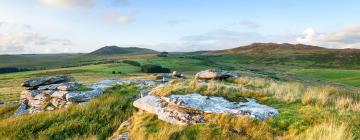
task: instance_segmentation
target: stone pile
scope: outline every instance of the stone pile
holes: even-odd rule
[[[15,116],[22,115],[28,113],[35,113],[45,111],[50,111],[58,109],[65,108],[73,104],[81,103],[86,102],[90,100],[103,94],[103,89],[93,89],[86,91],[77,91],[78,87],[82,85],[74,82],[74,78],[65,76],[53,76],[49,77],[45,77],[33,79],[23,82],[22,86],[26,88],[26,90],[22,91],[20,97],[21,104],[17,110],[16,109]]]
[[[224,70],[218,69],[208,69],[210,70],[206,70],[198,72],[195,76],[196,79],[201,80],[223,80],[229,78],[235,78],[239,76],[236,73]]]

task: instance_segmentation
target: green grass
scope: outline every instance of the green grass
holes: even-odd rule
[[[299,70],[291,70],[290,73],[294,73],[317,79],[329,81],[342,84],[349,85],[357,87],[360,87],[360,70],[353,70],[333,69],[301,69]]]
[[[56,111],[39,113],[32,115],[28,115],[0,120],[0,139],[50,139],[89,138],[105,139],[112,135],[121,122],[129,118],[132,114],[134,110],[131,100],[140,91],[135,87],[130,85],[128,86],[117,86],[112,89],[107,91],[103,96],[88,103],[84,106],[72,106],[68,108]]]

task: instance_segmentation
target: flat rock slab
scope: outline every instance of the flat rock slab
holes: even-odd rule
[[[55,83],[68,82],[73,81],[74,79],[73,77],[63,76],[52,76],[50,77],[44,77],[28,80],[23,83],[22,86],[27,87],[37,87],[42,85],[57,84]]]
[[[215,80],[224,79],[232,77],[235,78],[239,76],[236,73],[232,72],[219,69],[214,70],[210,69],[211,70],[206,70],[198,72],[195,76],[196,79],[205,80]]]
[[[254,99],[248,99],[248,102],[240,102],[238,103],[234,102],[230,102],[222,97],[207,96],[203,96],[199,94],[190,94],[186,95],[171,95],[167,97],[161,97],[167,102],[187,108],[195,109],[196,110],[200,110],[209,113],[227,113],[235,115],[247,115],[255,118],[261,120],[263,120],[268,117],[272,117],[278,114],[279,112],[275,109],[271,107],[257,103]]]
[[[58,84],[53,84],[41,86],[38,87],[38,90],[53,90],[68,91],[72,91],[76,90],[77,86],[77,84],[75,83],[62,83]]]

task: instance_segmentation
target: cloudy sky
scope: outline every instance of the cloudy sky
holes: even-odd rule
[[[330,48],[360,48],[360,1],[356,0],[0,0],[0,54],[48,53],[90,52],[107,45],[146,47],[160,51],[182,51],[209,50],[230,48],[248,44],[255,42],[298,43],[317,45]]]

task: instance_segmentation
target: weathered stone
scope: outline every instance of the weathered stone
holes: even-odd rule
[[[193,121],[191,115],[187,113],[184,111],[173,108],[164,104],[160,97],[153,95],[148,95],[146,96],[141,98],[137,100],[133,103],[134,106],[142,110],[144,110],[150,113],[157,114],[158,118],[169,123],[177,125],[187,125],[191,123]]]
[[[67,91],[71,91],[76,90],[77,86],[77,84],[75,83],[62,83],[58,84],[53,84],[41,86],[38,87],[38,90],[56,90]]]
[[[160,102],[161,100],[158,96],[150,95],[143,97],[133,102],[133,105],[138,108],[146,111],[150,113],[156,114],[156,113],[164,107],[164,105]]]
[[[230,78],[235,78],[239,76],[237,74],[232,72],[219,69],[215,69],[217,70],[206,70],[198,72],[195,76],[196,79],[203,80],[220,80]]]
[[[42,106],[32,106],[28,109],[30,114],[41,112],[42,112],[46,109]]]
[[[27,99],[23,100],[23,101],[15,112],[14,115],[17,116],[23,115],[28,113],[27,107],[28,105],[28,100]]]
[[[61,83],[63,84],[59,84],[61,85],[57,87],[57,90],[66,91],[73,91],[77,89],[77,84],[75,83]]]
[[[52,98],[50,101],[50,102],[54,107],[59,108],[64,108],[66,104],[66,103],[65,99],[56,98]]]
[[[36,90],[25,90],[21,92],[20,96],[20,100],[26,100],[24,99],[32,100],[33,100],[33,99],[36,95],[40,94],[40,91]]]
[[[43,101],[47,99],[48,99],[48,95],[47,97],[44,93],[41,93],[37,95],[32,99],[37,100],[43,100]]]
[[[241,102],[237,103],[228,101],[222,97],[207,96],[203,96],[199,94],[190,94],[188,95],[171,95],[167,97],[163,97],[164,100],[169,103],[175,105],[180,106],[185,108],[189,108],[202,111],[209,113],[227,113],[235,115],[245,115],[253,117],[260,120],[263,120],[268,117],[272,117],[279,113],[278,112],[277,110],[271,107],[264,105],[259,104],[253,99],[248,99],[248,102]]]
[[[54,106],[48,106],[47,108],[46,106],[46,111],[52,111],[56,109]]]
[[[66,91],[56,91],[50,96],[53,98],[61,98],[59,99],[65,98],[65,97],[68,92]]]
[[[42,85],[46,85],[59,83],[64,82],[69,82],[75,80],[71,77],[65,76],[53,76],[49,77],[44,77],[33,79],[26,81],[22,84],[22,86],[27,87],[37,87]]]
[[[71,92],[67,94],[66,95],[66,99],[67,101],[76,102],[86,102],[90,100],[103,94],[103,90],[99,89],[96,90],[80,92]]]
[[[0,101],[0,105],[1,107],[4,103],[5,102]]]

